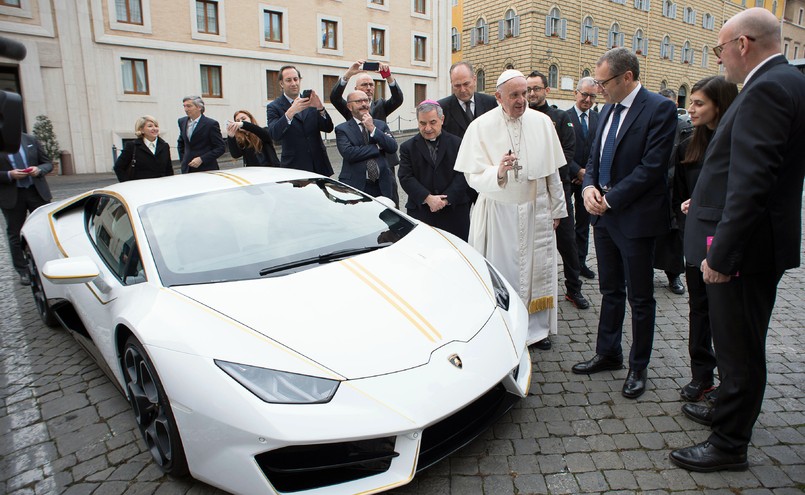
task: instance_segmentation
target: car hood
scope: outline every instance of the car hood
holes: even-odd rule
[[[468,341],[483,327],[495,308],[487,270],[479,254],[472,252],[463,252],[441,234],[427,227],[419,228],[390,247],[284,276],[245,281],[175,287],[176,291],[239,322],[313,360],[348,379],[353,379],[386,374],[426,364],[434,350],[452,341]]]

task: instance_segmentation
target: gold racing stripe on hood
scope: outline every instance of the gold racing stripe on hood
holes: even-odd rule
[[[239,185],[243,186],[248,185],[252,184],[247,180],[234,174],[229,173],[221,171],[212,171],[211,174],[220,176],[234,182]]]
[[[441,335],[411,304],[406,301],[390,287],[359,263],[352,259],[345,259],[340,263],[384,299],[402,315],[418,330],[427,338],[432,342],[443,339]]]

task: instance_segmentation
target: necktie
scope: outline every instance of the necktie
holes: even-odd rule
[[[193,132],[197,123],[197,120],[189,122],[187,132],[187,136],[189,140],[192,136]]]
[[[582,134],[585,140],[587,139],[588,135],[588,125],[586,119],[586,113],[582,113],[580,116]]]
[[[472,103],[470,99],[470,101],[465,102],[465,112],[467,119],[468,122],[471,122],[474,118],[474,117],[471,106]]]
[[[366,164],[367,176],[368,179],[373,182],[379,180],[379,168],[376,160],[372,158],[368,159]],[[369,145],[369,135],[368,131],[365,126],[361,122],[360,127],[361,127],[365,143]]]
[[[26,163],[19,152],[9,155],[13,160],[13,164],[15,169],[20,170],[24,170],[26,167]],[[22,179],[18,179],[16,182],[17,187],[22,188],[26,188],[33,185],[32,177],[28,176]]]
[[[435,166],[437,160],[438,146],[438,142],[434,140],[435,141],[427,141],[427,145],[429,152],[431,158]]]
[[[610,187],[611,174],[611,170],[614,154],[616,137],[617,135],[621,112],[625,107],[619,103],[614,108],[611,124],[605,140],[604,146],[601,157],[599,171],[599,185],[606,187]]]

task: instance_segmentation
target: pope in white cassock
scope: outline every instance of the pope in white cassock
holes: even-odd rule
[[[554,231],[560,219],[567,216],[563,188],[557,170],[566,163],[560,141],[549,116],[529,108],[526,98],[526,79],[520,71],[506,69],[498,79],[495,94],[499,106],[472,121],[463,138],[454,169],[465,174],[467,181],[479,194],[471,216],[469,243],[489,260],[518,292],[529,311],[528,346],[557,333],[557,255]]]

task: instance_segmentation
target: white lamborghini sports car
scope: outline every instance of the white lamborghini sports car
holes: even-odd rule
[[[422,224],[389,207],[389,200],[371,198],[334,180],[295,170],[254,167],[117,184],[37,209],[25,223],[23,237],[37,309],[47,325],[62,324],[82,344],[129,399],[144,440],[158,465],[168,474],[191,476],[232,493],[375,493],[408,483],[415,474],[473,440],[528,392],[532,366],[526,344],[527,312],[515,292],[478,252],[451,235]]]

